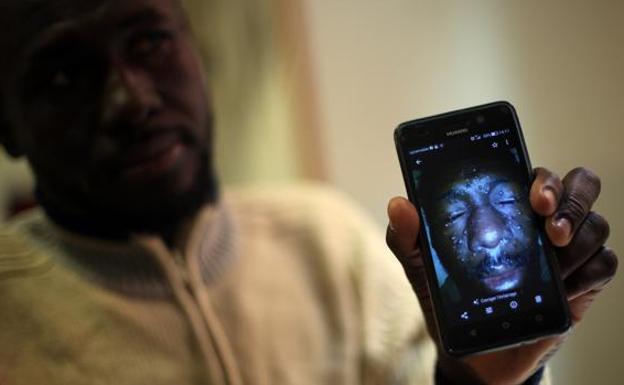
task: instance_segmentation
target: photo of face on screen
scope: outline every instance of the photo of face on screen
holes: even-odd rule
[[[417,167],[412,172],[413,181],[417,189],[424,229],[428,240],[443,304],[450,308],[459,306],[463,309],[472,304],[490,305],[503,300],[518,303],[521,297],[542,298],[540,290],[550,278],[536,218],[530,207],[528,185],[518,149],[502,130],[498,140],[477,140],[469,137],[456,139],[415,154]]]
[[[513,107],[505,101],[483,105],[404,122],[396,128],[394,138],[409,199],[415,205],[420,217],[419,244],[438,330],[440,346],[451,356],[460,356],[488,351],[565,332],[570,326],[570,318],[562,282],[556,277],[557,265],[556,256],[544,230],[544,219],[533,210],[529,197],[534,176],[518,119]]]

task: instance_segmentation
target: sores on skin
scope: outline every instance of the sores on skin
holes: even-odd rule
[[[478,173],[468,178],[461,178],[454,182],[439,202],[438,212],[443,219],[442,233],[446,244],[451,246],[443,253],[446,264],[461,272],[467,280],[476,281],[490,291],[498,292],[516,289],[524,279],[526,262],[531,256],[537,236],[532,225],[530,207],[528,201],[517,184],[502,176],[493,174]]]

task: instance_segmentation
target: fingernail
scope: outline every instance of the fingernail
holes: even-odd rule
[[[554,190],[549,186],[544,186],[542,189],[542,193],[548,200],[554,204],[555,202],[556,204],[556,196]]]
[[[567,218],[563,217],[557,217],[553,219],[553,226],[560,232],[566,236],[566,239],[569,239],[570,235],[572,231],[572,227],[571,223]]]
[[[391,232],[396,232],[396,227],[392,221],[389,221],[389,225],[388,225]]]

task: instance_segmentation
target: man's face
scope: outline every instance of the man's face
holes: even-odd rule
[[[176,0],[62,0],[58,1],[38,1],[18,34],[21,46],[11,63],[2,89],[3,105],[18,152],[25,154],[31,163],[42,193],[61,205],[85,205],[99,210],[138,216],[166,212],[204,187],[198,185],[210,179],[204,174],[213,172],[208,160],[212,117],[204,87],[204,79],[198,55],[191,42],[191,36]]]
[[[492,292],[499,292],[518,288],[524,277],[526,264],[532,256],[536,239],[536,233],[532,225],[530,208],[518,185],[504,176],[493,173],[476,173],[469,177],[459,179],[451,183],[436,205],[436,216],[443,219],[439,225],[436,247],[440,253],[441,258],[452,274],[459,275],[476,284]]]

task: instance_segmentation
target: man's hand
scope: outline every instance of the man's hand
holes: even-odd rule
[[[530,192],[530,201],[534,211],[545,218],[545,230],[556,250],[570,308],[573,326],[579,323],[596,296],[613,277],[617,268],[617,258],[614,252],[604,246],[609,234],[609,226],[606,219],[590,210],[600,192],[600,180],[595,174],[583,168],[574,169],[561,180],[554,173],[539,167],[535,172],[535,179]],[[459,383],[511,384],[521,384],[549,359],[564,340],[564,335],[541,340],[532,344],[457,360],[440,353],[440,367],[448,378],[461,380]],[[389,202],[388,213],[390,222],[387,233],[387,243],[402,265],[424,312],[430,334],[437,340],[437,335],[430,297],[418,242],[420,222],[416,208],[405,198],[394,198]]]

